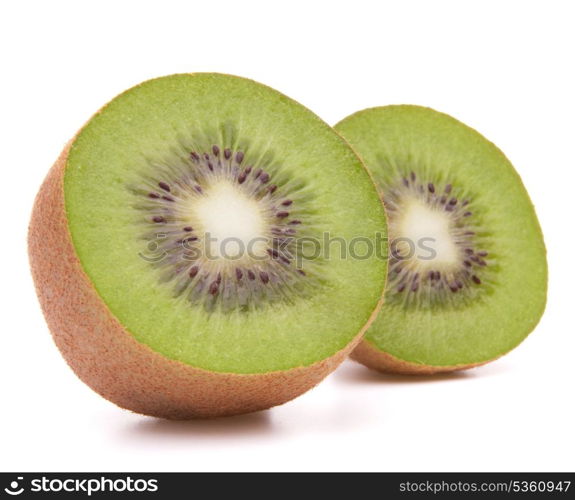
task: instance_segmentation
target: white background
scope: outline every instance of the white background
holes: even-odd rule
[[[566,1],[421,1],[293,1],[126,1],[62,2],[3,1],[0,8],[0,122],[2,183],[0,189],[2,235],[0,281],[1,332],[0,337],[0,471],[173,471],[227,470],[522,471],[575,469],[573,366],[575,348],[573,320],[573,201],[575,192],[574,3]],[[92,113],[116,94],[143,80],[172,72],[218,71],[249,77],[270,85],[303,103],[332,124],[356,110],[376,105],[403,103],[423,104],[448,113],[473,126],[498,145],[515,164],[538,210],[549,251],[550,285],[547,312],[533,334],[511,354],[483,368],[456,375],[433,378],[382,376],[349,361],[317,388],[291,403],[262,413],[228,419],[173,423],[134,415],[110,405],[77,380],[54,348],[34,294],[26,254],[26,227],[35,193],[62,146]]]

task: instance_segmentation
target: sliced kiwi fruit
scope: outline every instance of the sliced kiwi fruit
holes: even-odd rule
[[[306,108],[274,90],[250,80],[221,74],[180,74],[147,81],[123,93],[100,110],[73,138],[49,173],[37,197],[29,231],[29,249],[32,271],[40,301],[57,346],[78,376],[98,393],[120,406],[139,413],[170,418],[210,417],[255,411],[288,401],[315,385],[341,362],[357,343],[382,301],[387,263],[373,254],[366,259],[346,259],[331,252],[327,259],[322,251],[325,234],[344,239],[369,238],[385,230],[385,214],[375,184],[357,156],[342,138]]]
[[[494,360],[517,346],[535,327],[545,308],[547,279],[546,252],[540,227],[530,199],[517,173],[501,151],[477,132],[448,115],[419,106],[387,106],[360,111],[344,119],[334,127],[355,149],[375,178],[388,215],[390,256],[384,307],[351,357],[379,371],[412,374],[427,374],[465,369]]]

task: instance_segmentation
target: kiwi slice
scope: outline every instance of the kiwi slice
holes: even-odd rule
[[[219,74],[181,74],[150,80],[124,92],[99,111],[74,137],[48,175],[37,198],[29,232],[29,253],[38,295],[56,343],[75,373],[98,393],[122,407],[144,414],[173,418],[227,415],[258,410],[285,402],[315,385],[342,361],[358,341],[382,299],[387,263],[373,255],[365,259],[346,259],[332,252],[327,259],[322,250],[326,234],[343,239],[370,238],[385,229],[385,214],[374,183],[355,153],[332,129],[300,104],[265,86],[247,79]]]
[[[388,279],[383,309],[352,356],[368,366],[382,371],[402,373],[431,373],[458,370],[482,364],[501,356],[519,344],[537,324],[545,308],[547,275],[546,254],[542,235],[534,209],[517,173],[499,149],[475,131],[451,117],[427,108],[406,105],[372,108],[353,114],[336,125],[336,129],[358,153],[376,180],[388,215],[390,252]]]

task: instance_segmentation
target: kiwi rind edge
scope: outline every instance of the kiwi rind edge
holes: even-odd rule
[[[350,358],[362,364],[371,369],[384,373],[402,375],[432,375],[464,370],[480,366],[488,363],[494,360],[488,360],[474,363],[453,365],[437,366],[410,362],[398,358],[373,346],[368,340],[362,339],[350,355]]]

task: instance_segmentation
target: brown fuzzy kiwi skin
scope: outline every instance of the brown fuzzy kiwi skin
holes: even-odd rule
[[[390,354],[380,350],[375,347],[367,339],[362,339],[349,357],[369,368],[383,373],[403,375],[431,375],[465,370],[486,364],[494,360],[488,360],[475,363],[452,365],[440,366],[415,363],[399,359]]]
[[[64,196],[64,173],[72,141],[67,146],[47,175],[36,198],[29,227],[28,248],[32,275],[43,312],[54,340],[66,361],[79,378],[100,395],[119,406],[137,413],[169,419],[207,418],[240,414],[266,409],[287,402],[315,386],[345,359],[361,339],[365,331],[378,314],[383,301],[383,295],[368,321],[348,345],[330,357],[308,366],[259,374],[238,374],[206,371],[165,357],[139,342],[128,332],[106,306],[85,273],[75,251],[68,226]]]

